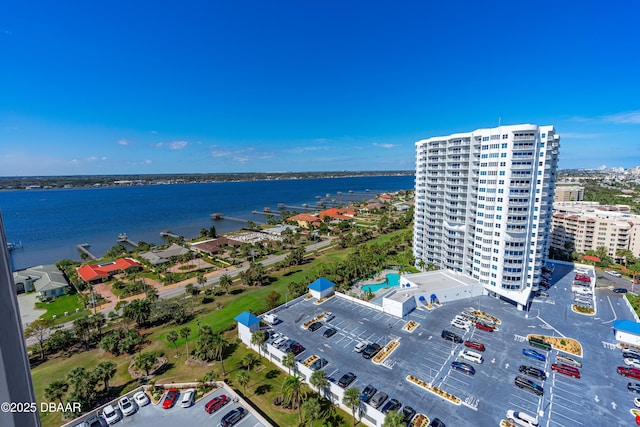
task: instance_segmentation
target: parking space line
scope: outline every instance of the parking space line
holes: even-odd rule
[[[568,417],[562,413],[560,412],[553,412],[554,415],[557,415],[561,417],[571,421],[572,425],[577,425],[575,424],[583,425],[582,421],[581,423],[577,418],[572,418]]]
[[[568,402],[569,404],[573,404],[573,401],[572,401],[568,399],[564,399],[558,396],[554,396],[556,401],[554,407],[555,406],[559,406],[564,411],[573,412],[577,414],[581,414],[582,412],[583,411],[576,410],[572,407],[561,404],[557,402],[559,400],[564,400]]]

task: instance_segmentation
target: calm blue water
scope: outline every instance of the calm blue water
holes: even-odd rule
[[[227,216],[261,223],[266,221],[265,215],[251,214],[252,210],[261,211],[266,205],[276,212],[278,203],[292,206],[315,205],[318,199],[330,193],[335,200],[350,198],[368,199],[381,192],[414,188],[414,176],[389,176],[385,177],[368,177],[191,184],[56,190],[1,191],[0,204],[8,241],[22,242],[23,248],[11,252],[14,269],[21,269],[36,265],[52,263],[65,258],[80,260],[76,244],[89,243],[94,254],[101,256],[114,245],[120,233],[127,233],[132,241],[145,241],[151,243],[163,243],[159,233],[167,228],[188,238],[199,235],[200,229],[214,225],[219,233],[234,231],[246,225],[245,221],[222,220],[213,222],[208,215],[217,211]]]
[[[378,284],[374,284],[362,286],[361,289],[364,292],[370,291],[375,292],[383,288],[397,287],[400,283],[399,281],[400,275],[396,273],[390,273],[386,275],[386,281]]]

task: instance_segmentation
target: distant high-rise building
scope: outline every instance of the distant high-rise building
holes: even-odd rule
[[[439,267],[460,272],[477,279],[489,294],[506,298],[522,308],[526,306],[532,287],[540,281],[541,269],[548,255],[550,228],[560,140],[553,127],[522,124],[429,138],[416,143],[417,151],[413,251],[417,264],[432,263]]]
[[[584,197],[584,187],[580,186],[572,185],[561,185],[559,182],[555,190],[554,201],[563,202],[578,201],[582,201]]]
[[[1,327],[0,340],[0,402],[4,403],[27,404],[36,404],[35,396],[26,346],[10,264],[5,232],[1,214],[0,215],[0,322]],[[37,411],[22,410],[13,412],[4,410],[0,411],[0,427],[25,427],[40,426],[39,416]],[[14,409],[19,409],[18,405]]]

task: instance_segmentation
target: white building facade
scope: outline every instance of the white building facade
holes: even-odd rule
[[[432,263],[439,267],[463,273],[479,281],[489,294],[504,297],[522,308],[526,305],[532,286],[538,283],[548,252],[554,190],[556,181],[560,139],[553,127],[525,124],[485,129],[416,141],[417,148],[413,250],[417,265]]]

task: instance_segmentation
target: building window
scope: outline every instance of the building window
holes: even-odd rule
[[[508,139],[508,134],[503,134],[502,137],[502,139]]]
[[[507,143],[502,143],[501,146],[503,148],[507,148]]]

